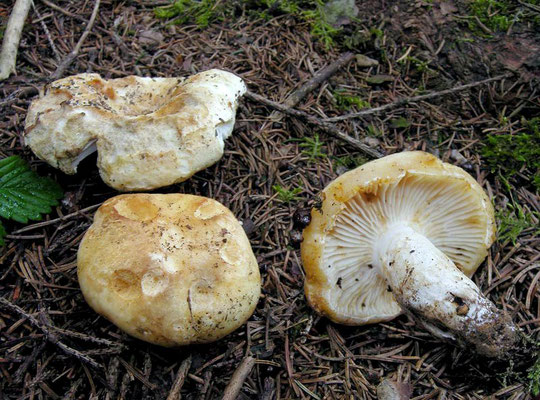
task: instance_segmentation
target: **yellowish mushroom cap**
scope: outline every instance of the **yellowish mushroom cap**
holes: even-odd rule
[[[79,283],[85,299],[92,308],[129,334],[145,341],[164,346],[179,346],[194,343],[206,343],[218,340],[241,326],[254,312],[260,293],[260,276],[257,263],[244,230],[231,211],[218,202],[207,198],[181,194],[132,194],[114,197],[102,205],[96,213],[94,222],[85,235],[79,247],[77,263]]]
[[[487,255],[487,250],[495,239],[494,211],[491,203],[479,184],[468,174],[460,168],[443,162],[431,155],[423,152],[404,152],[375,160],[344,174],[328,185],[321,194],[322,207],[313,209],[311,224],[304,230],[301,253],[306,275],[305,289],[308,300],[315,310],[339,323],[357,325],[389,320],[403,312],[375,265],[377,257],[375,253],[378,242],[388,227],[402,223],[412,227],[428,239],[451,260],[466,275],[470,277]]]

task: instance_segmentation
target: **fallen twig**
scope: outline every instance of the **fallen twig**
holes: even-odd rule
[[[501,80],[512,76],[512,74],[507,73],[483,80],[467,84],[436,92],[400,99],[394,102],[381,106],[362,110],[357,112],[330,118],[323,120],[325,122],[334,122],[374,114],[408,104],[426,100],[443,96],[486,84],[495,81]]]
[[[339,57],[334,62],[318,71],[316,74],[299,88],[291,93],[282,104],[288,107],[294,107],[307,95],[324,82],[326,81],[340,69],[356,57],[359,61],[359,65],[367,67],[377,65],[377,61],[362,55],[356,55],[350,52],[346,52]],[[275,121],[279,120],[281,116],[280,113],[274,113],[269,117]]]
[[[79,360],[95,369],[101,369],[100,365],[96,361],[75,349],[71,348],[61,341],[55,333],[48,329],[48,327],[33,316],[29,314],[22,308],[12,303],[8,300],[0,296],[0,306],[5,308],[18,315],[27,319],[30,324],[41,330],[49,342],[55,345],[66,354]]]
[[[355,57],[354,53],[348,52],[343,54],[336,60],[334,62],[318,71],[315,75],[296,90],[289,94],[282,104],[288,107],[294,107],[308,94],[334,74],[343,66],[350,62]],[[282,114],[278,112],[271,113],[270,119],[277,121],[281,118]]]
[[[96,0],[95,2],[93,11],[84,32],[83,33],[74,48],[67,56],[58,66],[55,72],[51,76],[51,80],[55,80],[60,78],[64,73],[65,71],[77,56],[79,52],[82,45],[86,39],[90,32],[94,24],[99,8],[100,4],[100,0]]]
[[[296,106],[303,98],[321,84],[327,80],[333,75],[342,67],[350,62],[355,57],[355,53],[348,52],[343,54],[336,60],[334,62],[318,71],[315,75],[299,88],[290,94],[283,103],[285,106],[292,107]]]
[[[39,90],[32,86],[23,88],[17,89],[10,93],[4,100],[0,102],[0,107],[5,107],[9,105],[25,98],[31,96],[38,94]]]
[[[22,228],[11,233],[14,234],[18,234],[42,227],[55,224],[60,221],[64,221],[70,218],[81,215],[85,212],[91,211],[99,207],[104,203],[100,203],[85,208],[69,214],[65,215],[62,217],[57,218],[46,221],[36,223]]]
[[[384,155],[378,151],[373,149],[365,144],[341,131],[331,124],[319,118],[299,110],[291,108],[268,99],[260,95],[248,91],[244,96],[253,101],[259,102],[275,109],[289,115],[304,119],[309,123],[316,126],[337,138],[346,142],[365,153],[374,158],[380,158]]]
[[[33,11],[35,12],[44,31],[55,57],[56,61],[60,63],[60,56],[48,29],[46,24],[37,8],[36,8],[34,4],[32,4]]]
[[[181,399],[181,390],[185,379],[188,373],[192,360],[190,355],[182,362],[178,370],[176,378],[167,398],[167,400],[177,400]]]
[[[235,400],[240,392],[244,382],[250,373],[255,363],[255,358],[247,355],[242,361],[234,373],[223,394],[222,400]]]
[[[2,45],[2,49],[0,55],[0,81],[7,79],[11,73],[15,72],[15,68],[18,49],[23,27],[33,0],[17,0],[15,4],[7,24]]]
[[[22,382],[27,371],[29,367],[33,364],[40,353],[42,352],[46,345],[46,341],[43,340],[39,346],[34,347],[30,356],[26,358],[24,362],[20,365],[16,372],[14,376],[14,383],[18,383]]]
[[[522,0],[518,0],[519,3],[524,6],[530,9],[539,13],[540,13],[540,7],[536,5],[528,3]]]

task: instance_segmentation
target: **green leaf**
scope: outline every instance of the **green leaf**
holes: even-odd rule
[[[49,178],[39,176],[35,172],[31,170],[27,163],[17,156],[12,156],[0,160],[0,216],[7,219],[11,219],[25,224],[29,220],[40,220],[43,214],[51,212],[51,207],[58,205],[58,199],[63,198],[63,192],[59,185],[54,181]],[[2,226],[0,229],[0,245],[3,245],[3,238],[5,231]]]
[[[5,237],[6,233],[4,226],[3,226],[0,221],[0,246],[4,246],[5,244],[4,239],[4,235]]]

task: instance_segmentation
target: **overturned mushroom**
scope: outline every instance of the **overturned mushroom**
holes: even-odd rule
[[[462,169],[442,162],[433,156],[422,152],[407,152],[386,157],[366,164],[337,178],[322,193],[322,208],[312,210],[312,221],[305,231],[301,251],[306,274],[305,290],[310,304],[319,312],[339,323],[357,325],[390,320],[404,312],[411,314],[436,336],[453,341],[464,342],[475,346],[479,353],[488,356],[503,356],[511,349],[517,339],[517,329],[507,314],[498,310],[480,291],[469,278],[487,255],[487,250],[495,238],[495,225],[492,205],[478,183]]]
[[[109,200],[98,209],[93,224],[84,236],[78,251],[77,268],[80,286],[85,299],[92,308],[129,334],[143,340],[164,346],[177,346],[195,343],[206,343],[220,339],[242,325],[254,312],[260,293],[260,276],[258,266],[247,238],[240,224],[228,209],[216,201],[202,197],[180,194],[134,194],[117,196]]]
[[[81,74],[56,81],[47,87],[44,95],[31,104],[26,120],[25,141],[39,158],[68,174],[74,174],[80,161],[93,151],[98,150],[98,166],[103,180],[115,189],[123,191],[151,189],[183,181],[219,160],[224,152],[224,141],[233,131],[238,98],[247,90],[242,79],[231,73],[219,70],[208,70],[184,80],[180,78],[143,78],[134,76],[106,81],[96,74]]]

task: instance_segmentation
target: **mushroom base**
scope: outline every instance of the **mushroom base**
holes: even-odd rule
[[[392,226],[381,238],[375,260],[394,295],[395,299],[405,311],[416,318],[434,335],[441,338],[474,346],[480,354],[490,357],[503,357],[513,348],[518,339],[518,329],[507,314],[500,310],[483,295],[475,284],[457,268],[455,264],[425,237],[407,225]]]

